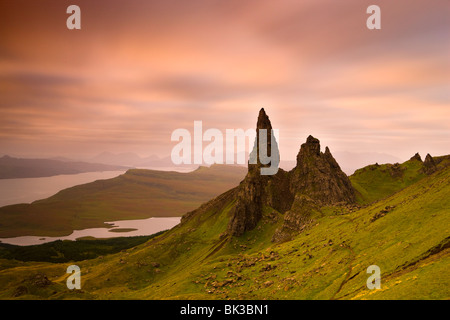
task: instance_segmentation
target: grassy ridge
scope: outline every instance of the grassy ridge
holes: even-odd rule
[[[376,164],[367,166],[363,168],[356,170],[354,174],[349,177],[351,182],[357,193],[357,201],[362,204],[370,203],[387,197],[417,182],[427,176],[425,173],[425,167],[423,162],[412,157],[411,159],[401,164],[384,164],[380,165]],[[450,156],[433,157],[437,170],[442,170],[450,165]]]
[[[239,184],[245,175],[246,171],[245,167],[218,165],[214,165],[208,168],[202,167],[190,173],[167,172],[151,170],[133,169],[115,178],[88,183],[63,190],[51,197],[28,204],[22,204],[7,206],[0,208],[0,237],[9,237],[29,235],[46,236],[61,236],[70,234],[74,230],[98,227],[105,227],[104,222],[109,221],[133,219],[142,219],[151,217],[180,216],[186,212],[195,209],[202,203]]]
[[[264,217],[255,229],[238,238],[223,237],[234,202],[233,189],[203,206],[180,225],[146,243],[119,253],[77,263],[82,269],[82,292],[70,292],[65,286],[67,264],[21,263],[3,259],[0,264],[4,270],[0,272],[0,298],[15,298],[76,299],[225,299],[229,298],[258,299],[448,299],[450,295],[450,280],[446,271],[450,262],[449,249],[450,167],[425,177],[400,191],[356,211],[343,207],[327,208],[325,216],[317,217],[314,224],[291,241],[275,245],[269,240],[283,218],[270,208],[265,208]],[[366,288],[367,268],[370,264],[381,267],[381,290],[370,290]],[[38,273],[45,273],[52,283],[42,289],[26,280]],[[26,292],[17,296],[19,286],[26,286]]]
[[[356,171],[350,178],[352,184],[357,192],[357,200],[361,203],[369,203],[386,197],[418,181],[427,175],[423,172],[423,162],[412,159],[401,164],[394,164],[370,165]]]

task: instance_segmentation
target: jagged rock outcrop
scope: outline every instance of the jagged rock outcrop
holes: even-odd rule
[[[297,165],[290,173],[290,185],[291,193],[295,195],[295,199],[289,211],[285,212],[283,225],[275,231],[271,241],[277,242],[281,242],[290,240],[294,234],[301,231],[312,224],[316,218],[322,215],[320,207],[325,205],[346,204],[350,204],[355,202],[355,192],[347,175],[343,172],[327,147],[326,146],[324,154],[320,150],[320,141],[310,135],[302,146],[297,156]]]
[[[282,226],[276,230],[271,240],[278,243],[291,240],[293,235],[304,229],[314,223],[316,217],[320,216],[321,214],[320,208],[318,207],[316,202],[309,197],[305,195],[298,193],[295,197],[291,209],[284,214],[284,218]]]
[[[297,159],[297,166],[289,172],[279,169],[275,175],[262,175],[260,169],[272,165],[260,163],[259,154],[259,147],[267,148],[267,152],[278,167],[279,159],[277,141],[271,139],[271,132],[272,126],[268,117],[262,108],[259,113],[257,124],[257,135],[254,147],[249,159],[248,173],[237,189],[236,201],[227,230],[229,234],[236,236],[242,235],[246,231],[253,229],[262,217],[265,206],[270,207],[281,213],[285,213],[284,223],[274,236],[274,241],[283,241],[289,238],[292,233],[302,229],[316,214],[320,213],[320,206],[338,204],[351,203],[355,202],[355,192],[346,174],[343,172],[327,147],[323,154],[320,150],[320,141],[310,135],[306,142],[301,146]],[[267,139],[258,145],[260,129],[267,129]]]
[[[338,203],[353,203],[355,200],[355,193],[350,181],[346,174],[341,169],[327,146],[323,154],[320,150],[320,141],[312,136],[308,136],[306,143],[302,144],[301,148],[297,156],[297,164],[292,173],[291,184],[291,192],[295,194],[300,193],[308,196],[322,205],[330,205]]]
[[[416,160],[422,162],[422,161],[421,157],[419,153],[416,153],[412,158],[411,156],[410,160]]]
[[[432,174],[433,173],[437,170],[437,167],[435,162],[432,156],[428,153],[426,156],[425,160],[423,163],[423,172],[428,175]]]

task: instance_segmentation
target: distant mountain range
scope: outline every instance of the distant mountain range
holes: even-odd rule
[[[125,170],[129,168],[121,165],[115,165],[98,163],[94,163],[78,161],[73,161],[62,159],[32,159],[16,158],[6,155],[0,158],[0,179],[27,178],[42,177],[46,177],[63,174],[75,174],[89,172],[108,171]]]
[[[7,156],[0,158],[0,179],[34,177],[43,177],[61,174],[72,174],[76,173],[100,171],[119,170],[130,168],[139,168],[165,170],[171,168],[177,171],[188,171],[197,169],[198,165],[174,165],[170,156],[160,157],[156,155],[152,155],[144,157],[132,152],[114,153],[105,151],[100,153],[93,157],[89,157],[81,159],[73,159],[65,157],[57,156],[46,159],[29,159]],[[344,151],[335,151],[334,155],[342,170],[348,175],[353,174],[355,170],[371,164],[378,163],[380,164],[401,162],[401,159],[388,154],[371,152],[359,153]],[[288,171],[296,166],[296,161],[290,160],[280,160],[280,168]],[[246,151],[244,159],[248,159],[248,154]]]
[[[133,167],[138,168],[148,168],[169,167],[190,168],[195,169],[199,165],[185,165],[175,166],[172,161],[170,156],[163,157],[161,158],[155,155],[151,155],[147,157],[142,157],[132,152],[120,153],[103,152],[92,158],[88,161],[107,164],[114,165],[120,165]]]
[[[108,164],[115,165],[125,165],[134,167],[143,166],[155,166],[159,164],[163,163],[168,166],[170,159],[161,159],[154,155],[147,157],[141,157],[133,152],[119,153],[117,154],[109,152],[103,152],[90,159],[90,161],[95,162]]]

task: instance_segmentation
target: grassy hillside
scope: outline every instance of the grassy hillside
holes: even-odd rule
[[[423,162],[413,158],[401,164],[384,164],[380,165],[376,164],[367,166],[363,168],[356,170],[354,174],[349,177],[351,182],[357,193],[357,199],[360,204],[365,204],[382,199],[415,183],[426,176],[425,170]],[[437,165],[438,170],[450,165],[450,159],[447,155],[433,158]]]
[[[0,237],[8,237],[29,235],[44,236],[60,236],[70,234],[73,230],[94,227],[105,227],[104,222],[109,221],[155,217],[174,216],[180,216],[186,212],[195,209],[202,203],[239,184],[246,174],[246,168],[237,166],[214,165],[208,168],[202,167],[190,173],[167,172],[161,171],[137,169],[129,170],[124,174],[112,179],[100,180],[66,189],[59,192],[53,196],[43,200],[36,201],[31,204],[22,204],[7,206],[0,208]]]
[[[288,242],[273,244],[270,240],[275,230],[282,222],[281,215],[267,207],[264,211],[264,217],[255,229],[237,238],[227,238],[224,234],[233,205],[236,189],[232,189],[192,212],[175,228],[143,244],[116,254],[79,262],[82,274],[82,291],[69,291],[65,285],[67,263],[63,264],[20,262],[12,260],[0,260],[0,298],[84,299],[266,299],[450,299],[450,279],[448,275],[450,241],[450,167],[421,179],[396,193],[358,210],[345,207],[325,207],[322,216],[316,217],[313,224]],[[378,265],[381,270],[381,290],[370,290],[366,288],[367,268],[371,265]],[[44,276],[49,281],[40,281]]]

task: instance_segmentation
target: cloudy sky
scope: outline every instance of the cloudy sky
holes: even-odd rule
[[[450,40],[450,2],[446,0],[421,1],[307,0],[245,0],[83,1],[41,1],[2,0],[0,4],[0,155],[89,157],[104,151],[168,156],[176,143],[170,141],[171,133],[178,128],[193,130],[194,120],[203,120],[203,128],[254,128],[259,108],[264,107],[274,127],[280,130],[280,153],[283,160],[294,160],[300,145],[310,133],[334,151],[387,153],[405,160],[415,153],[438,155],[450,153]],[[81,7],[81,30],[68,30],[66,9],[72,3]],[[367,30],[367,6],[377,4],[381,9],[381,30]]]

